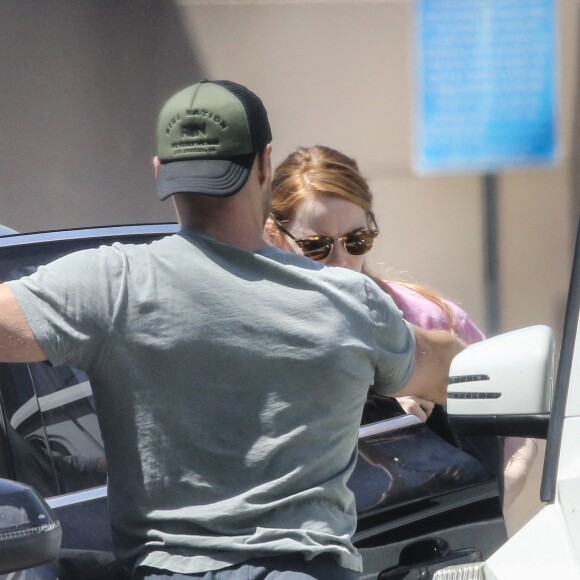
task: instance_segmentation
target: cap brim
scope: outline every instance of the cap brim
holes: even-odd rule
[[[163,200],[176,193],[189,193],[220,197],[228,197],[238,192],[244,185],[249,177],[255,156],[255,152],[250,154],[226,159],[207,159],[174,161],[160,165],[157,177],[157,185],[159,198]]]

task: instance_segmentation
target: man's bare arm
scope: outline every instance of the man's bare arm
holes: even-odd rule
[[[6,284],[0,284],[0,362],[34,362],[46,360],[45,356],[29,326],[12,292]]]
[[[396,393],[396,397],[409,396],[415,396],[436,403],[445,404],[447,397],[447,392],[450,364],[455,355],[465,348],[464,343],[452,333],[445,331],[430,331],[412,325],[415,334],[416,344],[416,359],[414,371],[407,385],[400,391]]]

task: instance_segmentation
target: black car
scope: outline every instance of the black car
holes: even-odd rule
[[[354,541],[364,558],[364,578],[386,580],[430,578],[434,571],[447,565],[481,561],[489,557],[507,538],[502,512],[501,491],[501,430],[489,431],[490,420],[457,419],[451,430],[445,412],[439,408],[428,425],[420,422],[416,417],[404,414],[390,398],[369,398],[359,436],[359,459],[349,485],[357,497],[358,526]],[[46,363],[0,364],[0,477],[29,485],[43,496],[61,526],[62,548],[96,554],[112,551],[107,505],[106,477],[103,448],[89,380],[81,370],[63,366],[54,368]],[[116,241],[141,244],[178,231],[175,224],[153,224],[12,235],[0,238],[0,280],[16,279],[67,253]],[[45,551],[39,555],[30,550],[30,560],[3,560],[0,573],[15,569],[30,568],[18,578],[57,578],[55,563],[33,567],[55,555]],[[0,487],[0,551],[2,546],[2,512],[7,504]],[[545,435],[546,422],[536,422],[535,437]]]

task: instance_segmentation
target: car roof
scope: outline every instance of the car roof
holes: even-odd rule
[[[19,233],[17,231],[10,228],[1,224],[0,225],[0,236],[2,236],[15,234]]]
[[[178,225],[175,223],[151,223],[149,224],[138,224],[111,226],[103,226],[83,228],[76,228],[55,230],[24,233],[20,233],[7,228],[5,233],[0,232],[0,247],[29,245],[50,242],[66,240],[101,238],[115,237],[117,239],[121,239],[126,236],[132,236],[142,234],[170,234],[178,231]]]

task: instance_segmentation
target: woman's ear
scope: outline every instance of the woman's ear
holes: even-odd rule
[[[264,239],[270,246],[280,247],[281,233],[275,224],[272,218],[268,217],[264,226]]]
[[[290,242],[285,234],[279,230],[274,221],[270,216],[266,222],[264,228],[264,238],[267,243],[286,252],[293,253],[299,253],[295,247]]]

